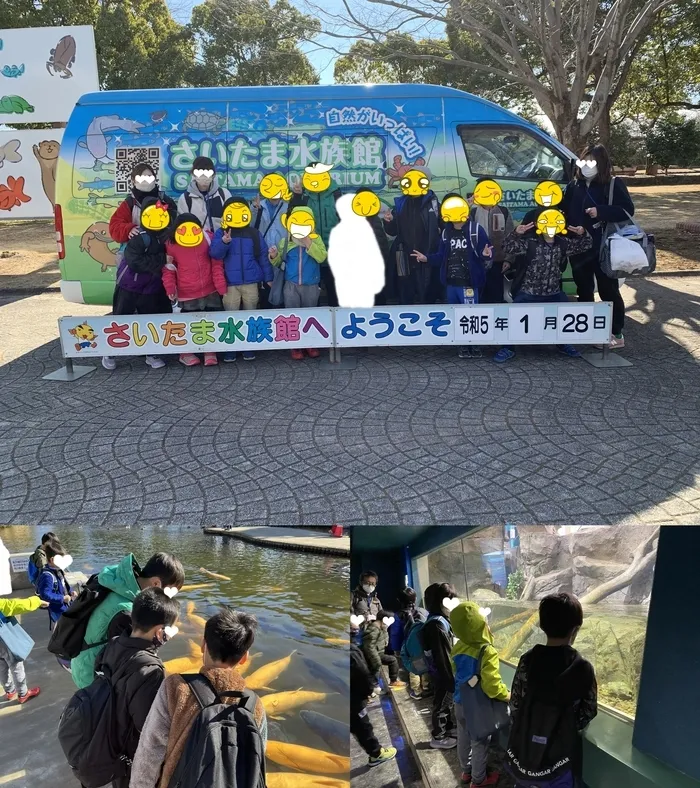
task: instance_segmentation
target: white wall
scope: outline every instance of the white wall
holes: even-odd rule
[[[64,129],[45,129],[47,130],[0,131],[0,219],[19,219],[52,217],[56,170],[60,143]]]

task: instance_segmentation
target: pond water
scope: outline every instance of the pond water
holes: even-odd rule
[[[57,535],[74,560],[69,571],[81,571],[89,576],[131,552],[142,566],[155,551],[175,554],[185,566],[186,585],[206,584],[206,587],[181,591],[177,597],[182,607],[179,634],[159,651],[164,662],[190,656],[191,650],[201,643],[203,629],[197,617],[208,618],[223,604],[255,614],[260,626],[251,654],[257,654],[247,675],[272,662],[293,655],[278,677],[269,681],[270,690],[256,689],[261,698],[277,693],[302,690],[326,694],[325,698],[317,696],[278,714],[285,719],[272,719],[268,709],[269,739],[349,756],[349,735],[343,743],[336,740],[348,722],[349,694],[349,647],[328,641],[344,641],[348,636],[347,610],[349,581],[349,559],[254,546],[233,538],[206,535],[194,528],[148,528],[134,529],[62,527]],[[11,553],[33,550],[48,527],[14,526],[0,529],[0,535]],[[268,771],[289,771],[289,767],[268,762]],[[227,580],[214,578],[201,569],[231,578]],[[317,714],[343,724],[339,728]],[[349,775],[334,773],[333,778],[349,779]],[[326,729],[325,737],[318,732]]]

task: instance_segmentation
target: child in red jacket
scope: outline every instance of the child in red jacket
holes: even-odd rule
[[[162,271],[162,278],[165,291],[172,302],[179,301],[183,312],[201,312],[220,311],[222,307],[222,297],[227,293],[227,284],[222,261],[210,258],[210,248],[211,235],[204,231],[201,222],[194,214],[186,213],[178,216],[174,227],[173,239],[166,242],[167,261]],[[194,366],[200,363],[198,356],[192,353],[180,354],[180,362],[186,366]],[[216,353],[204,353],[204,366],[217,365]]]

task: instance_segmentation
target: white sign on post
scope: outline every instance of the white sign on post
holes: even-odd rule
[[[0,30],[0,123],[12,124],[67,121],[77,101],[83,94],[98,91],[99,86],[93,27],[88,25],[7,29]]]
[[[0,218],[21,219],[52,217],[55,200],[56,171],[63,129],[48,129],[42,130],[0,131]]]

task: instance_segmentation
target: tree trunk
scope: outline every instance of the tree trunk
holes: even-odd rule
[[[511,616],[503,620],[496,623],[490,627],[492,632],[497,631],[517,622],[529,617],[533,611],[527,610],[520,613]]]
[[[606,104],[602,112],[598,126],[598,138],[597,142],[603,145],[609,150],[611,132],[610,111],[610,107]]]
[[[521,645],[526,642],[530,634],[537,624],[539,620],[539,610],[535,610],[529,617],[519,630],[511,637],[506,646],[500,653],[500,659],[506,660],[510,660]]]

